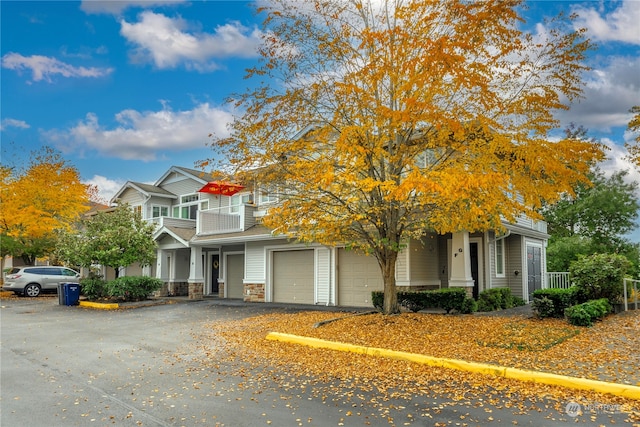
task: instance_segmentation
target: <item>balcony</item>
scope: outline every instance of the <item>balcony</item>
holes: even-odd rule
[[[184,228],[189,229],[196,228],[196,220],[168,217],[158,217],[147,220],[156,224],[156,230],[166,226],[167,227]]]
[[[247,204],[233,207],[238,212],[233,212],[230,207],[224,207],[198,211],[197,229],[196,233],[199,235],[208,235],[243,231],[256,224],[256,219],[254,213],[258,212],[256,206]]]

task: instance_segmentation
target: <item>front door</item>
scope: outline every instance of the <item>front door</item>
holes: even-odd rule
[[[476,299],[478,298],[479,290],[479,264],[478,247],[478,243],[472,242],[470,245],[470,259],[471,275],[474,281],[473,290],[473,298]]]
[[[218,254],[212,255],[211,260],[211,294],[219,294],[219,285],[218,281],[219,275],[219,256]]]
[[[527,263],[528,285],[529,300],[532,301],[532,295],[535,290],[542,288],[542,248],[537,246],[527,246]]]

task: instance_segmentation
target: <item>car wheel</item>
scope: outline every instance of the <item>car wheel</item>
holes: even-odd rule
[[[40,293],[41,290],[39,285],[37,284],[30,284],[26,285],[23,291],[23,295],[30,297],[37,297]]]

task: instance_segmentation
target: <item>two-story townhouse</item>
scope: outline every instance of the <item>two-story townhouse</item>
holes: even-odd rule
[[[352,306],[371,306],[371,291],[383,289],[382,279],[376,260],[339,246],[307,245],[293,242],[260,224],[260,219],[276,200],[268,193],[254,187],[222,182],[210,182],[201,171],[173,166],[152,185],[127,182],[111,201],[125,202],[141,213],[144,218],[157,223],[155,238],[158,244],[156,264],[141,271],[130,266],[124,274],[148,274],[162,279],[165,284],[160,295],[186,295],[194,299],[211,296],[257,302],[274,302]],[[508,285],[514,294],[528,300],[534,289],[541,288],[544,280],[545,250],[547,239],[546,224],[522,217],[515,224],[505,223],[506,232],[499,235],[492,231],[480,233],[428,234],[419,241],[410,241],[400,254],[397,263],[397,284],[400,289],[415,290],[454,286],[466,287],[474,296],[485,289]]]

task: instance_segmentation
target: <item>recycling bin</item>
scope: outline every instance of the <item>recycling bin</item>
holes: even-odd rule
[[[77,305],[79,304],[80,290],[80,285],[76,283],[61,283],[58,287],[59,304],[68,306]]]

